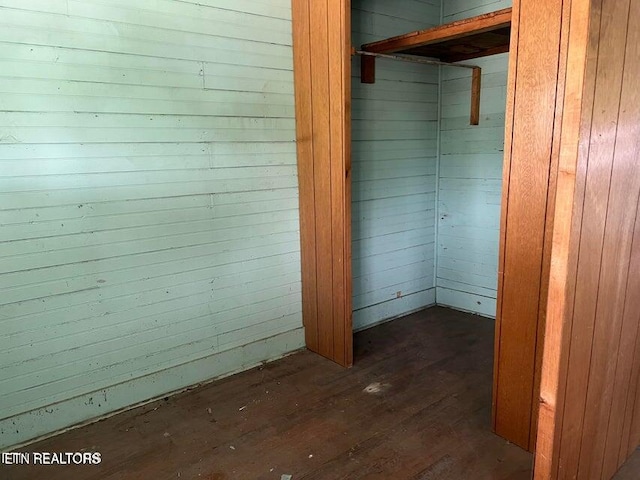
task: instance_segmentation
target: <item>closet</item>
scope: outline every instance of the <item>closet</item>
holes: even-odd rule
[[[421,9],[410,12],[408,20],[420,25],[400,31],[389,10],[378,19],[365,19],[351,7],[367,12],[398,8],[396,2],[335,0],[293,1],[298,155],[303,269],[303,312],[308,348],[342,365],[352,365],[352,329],[365,327],[365,318],[374,323],[436,302],[496,318],[492,425],[495,432],[526,449],[546,452],[536,458],[537,472],[558,468],[559,440],[562,429],[563,382],[568,382],[567,396],[579,391],[590,374],[609,400],[616,371],[604,361],[615,351],[604,350],[593,374],[568,359],[571,329],[565,326],[570,320],[594,331],[586,316],[572,320],[569,300],[573,292],[559,279],[572,278],[579,240],[581,234],[600,249],[602,236],[572,228],[573,209],[585,191],[577,186],[575,170],[588,148],[576,149],[583,127],[588,133],[593,95],[581,88],[585,78],[596,78],[595,55],[600,41],[623,45],[621,50],[599,49],[610,67],[620,78],[627,24],[620,3],[514,0],[511,11],[504,2],[488,2],[483,11],[467,10],[430,21],[420,17]],[[405,265],[422,264],[405,286],[412,295],[398,288],[397,299],[377,304],[376,288],[362,289],[359,283],[367,273],[363,253],[391,263],[398,259],[378,244],[376,249],[351,242],[376,236],[376,222],[386,215],[388,222],[412,222],[411,213],[422,213],[414,236],[401,236],[406,248]],[[464,262],[481,251],[483,240],[476,225],[463,225],[472,217],[493,218],[493,238],[484,245],[498,244],[493,282],[487,281],[490,262]],[[472,69],[441,66],[441,78],[433,79],[435,68],[374,55],[420,57],[441,62],[462,61]],[[508,57],[507,83],[501,98],[481,94],[500,81],[495,58]],[[372,203],[382,199],[374,185],[380,179],[393,194],[378,211]],[[471,194],[480,183],[494,202],[482,205],[484,212],[470,211],[483,203]],[[596,335],[606,331],[607,345],[613,345],[612,322],[603,322],[590,341],[599,346]],[[418,176],[394,174],[394,159],[398,168],[420,168]],[[379,102],[395,99],[406,105],[393,113]],[[353,37],[370,29],[367,40],[352,41],[352,15],[358,20]],[[485,149],[471,162],[467,142]],[[589,362],[587,341],[580,338],[577,351]],[[620,26],[597,31],[601,16]],[[368,170],[351,168],[367,156],[373,167]],[[424,106],[437,101],[441,110],[433,117]],[[450,227],[467,233],[444,241]],[[621,277],[604,278],[613,283],[603,295],[616,289]],[[617,466],[629,453],[621,451],[610,463]],[[594,417],[606,422],[608,411],[604,406]],[[389,82],[404,80],[403,88],[389,88]],[[631,372],[631,354],[620,363]],[[603,450],[584,462],[602,460]],[[595,435],[583,434],[581,443],[591,442]],[[433,212],[419,208],[434,200]],[[493,152],[497,137],[504,152]],[[595,177],[593,189],[607,187]],[[358,52],[363,65],[351,63]],[[448,224],[459,213],[460,225]],[[538,428],[538,405],[544,406]],[[579,452],[568,460],[577,466]],[[422,0],[427,8],[441,3]],[[637,445],[634,436],[623,447]],[[609,294],[605,301],[614,302],[619,298]],[[389,130],[391,120],[402,128]],[[635,417],[631,406],[625,421]],[[493,168],[480,168],[484,160]],[[444,2],[450,6],[467,2]],[[503,7],[492,12],[490,5]]]
[[[418,228],[433,226],[435,242],[408,246],[398,254],[398,241],[386,248],[382,259],[368,257],[371,270],[384,269],[384,257],[395,257],[395,267],[401,267],[409,249],[421,248],[422,256],[432,260],[432,278],[419,278],[414,269],[429,274],[429,267],[415,263],[404,266],[402,278],[421,281],[420,288],[411,284],[404,312],[435,303],[497,319],[496,334],[494,397],[494,430],[526,449],[534,450],[537,413],[535,409],[539,377],[538,329],[543,329],[540,276],[545,264],[544,242],[546,206],[550,183],[550,149],[538,151],[540,162],[514,163],[508,154],[503,162],[505,146],[505,123],[508,54],[511,38],[512,8],[506,8],[469,17],[454,4],[444,6],[441,24],[370,41],[385,28],[392,32],[400,26],[388,24],[370,11],[370,2],[353,2],[352,32],[356,45],[362,36],[362,46],[354,52],[360,56],[360,84],[353,82],[353,163],[354,218],[353,233],[360,236],[363,225],[374,231],[379,222],[413,221],[410,229],[405,227],[400,242],[409,240]],[[355,326],[363,324],[357,290],[376,290],[362,285],[361,269],[363,250],[357,240],[353,245],[354,260]],[[377,205],[360,192],[377,170],[385,180]],[[413,23],[429,24],[430,4],[426,1],[421,9],[405,13],[407,26]],[[411,194],[420,187],[434,196],[433,209],[417,210],[421,197]],[[532,152],[547,145],[552,131],[543,131],[540,146],[532,144]],[[553,99],[537,98],[550,108],[546,113],[551,121],[554,114]],[[395,269],[382,273],[388,287],[396,286],[393,275]],[[403,192],[389,191],[396,182],[404,185]],[[366,310],[368,321],[385,320]],[[388,318],[399,312],[388,306],[384,310]],[[397,285],[398,297],[402,296],[406,283]],[[391,160],[378,169],[378,158]],[[404,148],[409,145],[420,149],[420,154]],[[393,288],[382,296],[379,301],[390,298]],[[558,67],[550,64],[544,66],[550,73]],[[388,206],[394,203],[402,205],[401,211]],[[383,209],[390,209],[390,216],[384,217]],[[411,69],[399,62],[412,62]],[[363,204],[371,210],[362,214]],[[537,134],[532,128],[530,140]]]
[[[294,56],[296,64],[299,169],[303,271],[303,308],[307,347],[345,366],[352,364],[352,331],[437,304],[496,318],[493,419],[495,431],[526,449],[534,448],[539,363],[538,330],[543,328],[541,296],[546,212],[551,173],[550,132],[540,126],[540,145],[533,127],[522,137],[504,124],[515,90],[513,73],[507,90],[507,80],[508,50],[521,45],[513,39],[512,8],[490,11],[480,2],[475,16],[448,6],[441,18],[440,1],[404,2],[410,7],[403,20],[393,11],[401,6],[384,2],[329,0],[322,2],[294,2],[294,21],[301,19],[294,33]],[[557,42],[552,29],[539,26],[556,50],[535,68],[551,80],[557,73]],[[513,141],[532,141],[532,153],[541,150],[526,162],[512,161],[509,150]],[[521,90],[522,101],[540,102],[540,91]],[[550,102],[550,111],[538,113],[553,123],[554,103]],[[544,40],[536,47],[544,51]]]

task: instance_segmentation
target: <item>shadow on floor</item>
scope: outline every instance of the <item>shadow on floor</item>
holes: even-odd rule
[[[292,479],[457,479],[530,479],[532,455],[490,433],[493,350],[493,321],[443,308],[432,308],[359,333],[355,337],[355,367],[346,370],[310,352],[301,352],[283,359],[29,446],[24,452],[58,452],[99,451],[103,457],[99,466],[3,466],[0,478],[12,480],[183,479],[281,479],[281,475],[292,475]]]

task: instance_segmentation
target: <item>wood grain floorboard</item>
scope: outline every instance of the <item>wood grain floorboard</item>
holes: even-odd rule
[[[208,480],[254,479],[280,479],[283,474],[291,474],[293,479],[363,479],[426,480],[437,479],[529,479],[531,475],[531,455],[490,432],[494,324],[491,320],[443,308],[432,308],[356,334],[354,340],[355,366],[348,370],[307,351],[68,432],[22,449],[27,452],[100,451],[103,459],[99,466],[64,467],[4,466],[0,472],[0,479],[27,480],[203,479]]]

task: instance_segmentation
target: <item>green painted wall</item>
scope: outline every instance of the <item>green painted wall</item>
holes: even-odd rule
[[[290,0],[109,0],[0,0],[0,349],[0,447],[12,445],[204,380],[237,371],[303,346],[290,9]]]
[[[352,172],[353,292],[354,328],[360,329],[434,303],[435,211],[438,116],[438,68],[381,59],[377,61],[376,84],[361,84],[359,57],[353,60],[352,103]],[[382,0],[354,0],[352,4],[352,38],[355,46],[414,30],[437,25],[440,20],[440,0],[405,0],[393,2]]]
[[[469,126],[471,73],[466,69],[442,67],[439,171],[438,180],[437,303],[487,316],[494,317],[496,312],[496,301],[504,131],[508,53],[466,62],[482,66],[481,115],[479,126]],[[443,23],[449,22],[509,7],[512,3],[507,0],[443,0]]]

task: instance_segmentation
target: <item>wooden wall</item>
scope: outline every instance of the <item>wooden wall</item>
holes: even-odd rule
[[[290,0],[213,0],[203,1],[151,0],[0,0],[0,330],[0,448],[211,378],[245,368],[303,346]]]
[[[548,197],[553,198],[556,166],[553,157],[553,136],[556,119],[558,75],[561,70],[560,41],[563,2],[557,0],[515,0],[513,6],[512,33],[508,82],[500,250],[498,269],[498,293],[494,379],[494,428],[497,433],[526,449],[533,449],[535,441],[538,388],[545,310],[550,231],[548,224],[553,215],[548,209]]]
[[[297,155],[300,198],[300,213],[303,299],[303,316],[307,348],[345,366],[352,365],[351,240],[351,198],[350,125],[351,73],[350,4],[349,0],[292,0],[295,79]]]
[[[560,172],[556,210],[546,343],[557,347],[545,348],[541,403],[539,447],[536,464],[536,478],[610,478],[640,441],[640,205],[640,95],[637,82],[640,75],[640,0],[594,0],[590,2],[573,2],[568,62],[567,89],[560,155]]]
[[[353,129],[352,151],[353,209],[352,223],[353,241],[353,293],[354,329],[360,329],[435,303],[434,275],[435,213],[438,106],[438,68],[382,59],[376,61],[376,84],[360,84],[360,56],[353,59],[352,121]],[[440,17],[440,0],[413,0],[389,1],[352,0],[352,42],[355,46],[438,24]]]

